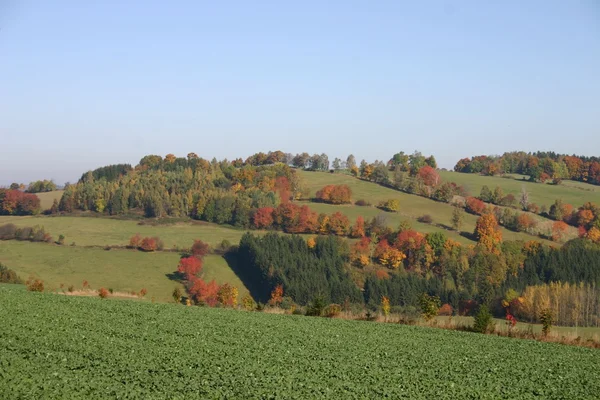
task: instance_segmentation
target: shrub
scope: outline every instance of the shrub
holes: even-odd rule
[[[431,296],[425,293],[419,298],[419,301],[423,318],[427,321],[429,321],[435,317],[438,313],[441,303],[439,297],[435,296]]]
[[[194,240],[194,242],[191,248],[191,254],[197,258],[201,258],[205,256],[209,251],[209,245],[200,240]]]
[[[485,305],[481,305],[477,313],[474,318],[474,322],[473,329],[474,332],[482,333],[486,333],[492,330],[493,326],[492,317],[488,307]]]
[[[419,217],[418,216],[418,221],[422,223],[425,223],[430,224],[433,222],[433,218],[428,214],[426,214]]]
[[[140,244],[139,248],[144,251],[150,252],[163,250],[164,248],[164,244],[160,238],[158,237],[146,237],[144,238],[143,238]]]
[[[550,332],[553,322],[553,315],[551,310],[547,308],[543,309],[540,313],[539,319],[542,324],[542,333],[545,338]]]
[[[484,212],[486,206],[484,202],[474,197],[468,197],[466,200],[466,210],[469,212],[473,214],[480,215]]]
[[[62,234],[60,234],[58,239],[57,244],[62,245],[64,245],[65,240],[65,236]]]
[[[242,300],[242,304],[245,310],[248,311],[254,311],[252,310],[256,309],[256,304],[253,298],[248,294],[244,296]]]
[[[438,315],[443,316],[451,316],[453,313],[453,308],[450,304],[446,303],[442,305],[438,312]]]
[[[21,279],[16,273],[16,272],[8,268],[7,267],[0,263],[0,282],[2,283],[21,284],[23,283]]]
[[[98,290],[98,294],[101,299],[104,299],[108,297],[109,295],[109,291],[105,288],[101,288]]]
[[[381,202],[378,207],[383,210],[385,211],[392,212],[398,212],[400,207],[400,205],[399,200],[395,199],[389,199],[389,200]]]
[[[341,312],[341,306],[338,304],[331,304],[324,308],[324,315],[327,317],[332,318],[338,316]]]
[[[180,288],[179,287],[175,287],[172,293],[173,300],[177,303],[180,303],[181,301],[182,293]]]
[[[21,228],[18,228],[15,233],[15,239],[18,240],[27,241],[32,239],[32,237],[33,231],[31,227],[25,227]]]
[[[67,289],[69,293],[70,291],[70,293],[74,292],[74,285],[69,285]]]
[[[139,297],[145,297],[147,293],[147,289],[146,288],[142,288],[139,293]]]
[[[27,289],[28,291],[39,292],[43,292],[44,290],[44,284],[42,280],[32,277],[30,277],[26,282]]]
[[[363,199],[360,199],[355,202],[356,207],[357,206],[371,206],[371,203]]]
[[[15,236],[17,231],[17,227],[13,224],[12,225],[11,223],[0,226],[0,240],[10,240],[15,239]]]
[[[325,303],[323,298],[320,296],[316,296],[307,308],[306,311],[306,315],[309,316],[321,316],[325,307]]]
[[[352,192],[348,185],[328,185],[319,190],[316,194],[316,199],[319,201],[332,204],[346,204],[351,202],[351,198]]]
[[[135,235],[130,238],[128,247],[133,248],[139,248],[141,244],[142,239],[140,234],[138,233],[135,234]]]

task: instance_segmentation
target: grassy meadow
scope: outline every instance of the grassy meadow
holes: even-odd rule
[[[30,276],[39,277],[44,281],[47,290],[59,290],[61,283],[66,288],[71,285],[81,289],[83,281],[87,280],[93,289],[103,287],[125,292],[137,291],[145,287],[148,291],[147,300],[152,298],[160,302],[172,301],[171,293],[175,287],[184,288],[168,276],[176,271],[180,255],[175,252],[163,252],[147,253],[135,250],[84,248],[77,246],[62,246],[49,244],[13,241],[0,242],[0,262],[15,270],[24,280]],[[219,283],[229,283],[238,288],[241,297],[248,293],[244,285],[228,265],[223,257],[216,255],[209,255],[205,257],[203,270],[205,279],[210,280],[214,279]]]
[[[70,244],[74,242],[78,246],[90,246],[94,245],[103,246],[124,246],[128,244],[131,237],[137,233],[143,236],[159,236],[167,249],[176,246],[180,248],[189,248],[195,239],[199,239],[207,243],[212,247],[216,247],[225,239],[236,245],[245,231],[223,226],[197,221],[163,225],[139,225],[137,221],[107,218],[60,216],[27,216],[23,217],[5,216],[0,216],[0,224],[14,223],[17,227],[42,225],[56,240],[60,234],[65,235],[65,244]]]
[[[549,207],[559,198],[577,208],[588,201],[600,204],[600,186],[593,185],[574,181],[564,181],[559,185],[537,183],[521,180],[522,176],[509,175],[506,177],[492,177],[475,174],[460,173],[448,171],[441,171],[440,175],[444,181],[450,181],[464,186],[472,196],[478,196],[483,186],[486,185],[493,191],[496,186],[500,186],[506,194],[513,194],[518,200],[523,187],[529,194],[530,202]]]
[[[433,224],[439,224],[446,227],[450,226],[453,209],[451,205],[384,187],[374,183],[357,179],[349,175],[318,172],[301,171],[300,174],[310,188],[311,196],[315,195],[316,191],[329,184],[347,184],[352,190],[352,201],[363,199],[371,203],[373,207],[362,207],[353,205],[331,205],[319,203],[311,203],[310,207],[319,212],[331,213],[337,211],[344,212],[353,222],[358,215],[370,218],[382,213],[387,216],[390,227],[397,228],[400,222],[408,219],[417,231],[428,233],[442,230],[448,237],[463,243],[474,243],[461,236],[455,231],[432,225],[418,222],[417,218],[428,213],[433,219]],[[504,240],[538,240],[547,244],[554,243],[528,234],[510,231],[501,227]],[[397,198],[400,202],[400,211],[396,213],[388,213],[380,210],[375,207],[380,201]],[[463,224],[461,230],[470,233],[474,231],[478,216],[465,213]]]
[[[55,199],[59,202],[61,198],[64,191],[65,190],[57,190],[55,191],[38,193],[36,194],[40,200],[40,203],[42,211],[49,209],[50,209]]]

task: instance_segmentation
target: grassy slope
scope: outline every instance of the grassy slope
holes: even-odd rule
[[[440,174],[443,180],[455,182],[466,187],[471,195],[478,196],[481,190],[482,186],[487,185],[492,191],[496,186],[500,186],[506,194],[512,193],[518,200],[523,186],[530,195],[530,201],[542,205],[550,206],[555,200],[560,199],[577,207],[588,201],[600,203],[600,186],[598,186],[572,181],[563,181],[562,185],[557,185],[534,183],[511,178],[494,177],[490,177],[474,174],[470,174],[442,171]]]
[[[62,190],[57,190],[55,191],[39,193],[35,194],[40,198],[40,202],[42,211],[46,210],[51,208],[52,205],[54,200],[60,201],[61,198],[64,191]]]
[[[159,236],[164,242],[166,248],[171,248],[175,245],[182,248],[189,248],[195,239],[203,240],[213,247],[221,243],[224,238],[234,244],[238,242],[245,231],[207,223],[180,223],[172,225],[162,225],[158,226],[140,225],[135,221],[88,217],[56,217],[46,216],[24,217],[12,217],[0,216],[0,224],[12,223],[18,226],[27,226],[42,225],[56,239],[61,234],[66,236],[65,243],[70,244],[74,241],[78,246],[101,245],[127,245],[131,236],[139,233],[143,236]]]
[[[390,226],[397,228],[401,220],[410,219],[413,226],[417,231],[425,232],[442,231],[449,237],[464,243],[473,243],[453,231],[440,228],[431,225],[419,223],[416,218],[425,214],[431,215],[434,223],[450,226],[453,208],[450,204],[438,202],[422,197],[401,192],[372,183],[354,178],[348,175],[301,171],[300,173],[311,190],[311,195],[314,196],[315,192],[327,184],[346,184],[353,190],[353,201],[364,199],[375,205],[384,200],[397,198],[400,202],[400,213],[384,213],[388,218]],[[311,208],[321,212],[332,212],[339,211],[354,219],[359,215],[370,218],[383,212],[373,207],[360,207],[352,205],[337,206],[322,204],[311,204]],[[503,238],[507,240],[539,240],[549,244],[553,243],[527,234],[514,232],[502,228]],[[462,231],[473,232],[477,219],[475,215],[465,214]]]
[[[414,399],[499,398],[592,399],[600,393],[600,354],[597,350],[460,332],[399,325],[268,314],[140,302],[112,301],[26,292],[11,285],[0,285],[0,320],[11,322],[0,326],[0,364],[5,371],[0,389],[0,398],[219,398],[288,398],[307,399],[410,398]]]
[[[120,291],[137,291],[145,287],[148,291],[147,298],[162,302],[172,301],[171,294],[174,288],[181,285],[166,276],[176,271],[179,258],[179,253],[168,252],[146,253],[133,250],[105,250],[27,242],[5,241],[0,244],[0,262],[7,265],[25,279],[31,275],[42,278],[49,290],[59,289],[61,283],[66,287],[73,285],[77,288],[81,288],[83,280],[87,280],[93,289],[104,287]],[[207,280],[215,279],[219,283],[229,283],[239,288],[240,298],[249,292],[221,256],[210,255],[205,258],[204,273]]]

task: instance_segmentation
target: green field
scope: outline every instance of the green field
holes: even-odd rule
[[[49,209],[50,209],[55,199],[59,202],[61,198],[64,191],[65,190],[57,190],[55,191],[38,193],[36,194],[40,199],[40,203],[42,211]]]
[[[592,349],[446,330],[400,325],[269,314],[145,302],[117,301],[26,292],[21,286],[0,285],[0,320],[11,322],[0,324],[0,398],[11,399],[67,398],[72,399],[137,398],[188,399],[192,398],[287,399],[356,399],[379,398],[444,399],[466,398],[479,399],[595,399],[600,391],[600,351]]]
[[[47,290],[57,290],[63,283],[65,288],[71,285],[81,289],[83,281],[87,280],[92,288],[97,289],[103,287],[125,292],[137,291],[145,287],[148,291],[147,298],[162,302],[172,301],[171,293],[175,287],[184,288],[176,281],[169,279],[168,275],[176,271],[179,260],[179,254],[174,252],[165,252],[147,253],[134,250],[125,250],[113,249],[108,251],[100,249],[53,245],[49,244],[12,241],[0,242],[0,262],[14,270],[24,279],[33,276],[41,278],[44,282]],[[219,283],[229,283],[238,288],[241,297],[248,293],[244,285],[222,257],[217,255],[207,255],[203,270],[205,279],[210,280],[214,279]]]
[[[579,207],[588,201],[600,204],[600,186],[593,185],[574,181],[564,181],[559,185],[546,184],[536,183],[520,180],[519,176],[499,177],[492,177],[475,174],[460,173],[447,171],[441,171],[440,175],[444,181],[454,182],[464,186],[472,196],[478,196],[483,186],[487,185],[492,191],[496,186],[500,186],[506,194],[512,193],[518,200],[523,187],[529,194],[530,201],[548,207],[559,198],[575,207]]]
[[[329,184],[347,184],[353,191],[353,201],[360,199],[367,200],[375,206],[381,201],[397,198],[400,202],[400,211],[396,213],[383,213],[387,216],[390,227],[397,228],[402,220],[409,219],[415,230],[422,232],[442,231],[450,238],[466,243],[473,243],[453,231],[426,224],[420,223],[415,219],[425,214],[429,214],[433,219],[433,223],[449,226],[452,216],[453,206],[446,203],[438,202],[420,196],[408,194],[373,183],[357,179],[348,175],[317,172],[298,171],[311,190],[311,196],[315,195],[316,191]],[[345,205],[337,206],[318,203],[313,203],[309,206],[316,211],[329,213],[340,211],[353,220],[359,215],[370,218],[383,212],[373,207],[361,207],[353,205]],[[513,232],[501,227],[504,240],[538,240],[548,244],[553,243],[524,233]],[[465,214],[462,231],[473,233],[478,216]]]
[[[138,233],[143,236],[159,236],[164,242],[166,248],[171,248],[176,245],[181,248],[189,248],[197,238],[204,241],[213,247],[219,245],[223,239],[229,240],[232,244],[237,244],[245,231],[198,221],[168,225],[140,225],[135,221],[106,218],[61,216],[57,217],[49,216],[20,217],[6,216],[0,216],[0,225],[10,223],[20,227],[27,226],[42,225],[56,240],[60,234],[66,235],[65,243],[70,244],[74,242],[79,246],[85,246],[96,245],[100,246],[111,245],[119,245],[124,246],[128,244],[130,237]]]

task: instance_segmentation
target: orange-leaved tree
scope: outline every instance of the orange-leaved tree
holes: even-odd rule
[[[502,232],[500,231],[496,217],[492,213],[482,215],[477,221],[475,231],[474,233],[480,245],[490,252],[496,254],[500,254],[500,246],[502,242]]]

